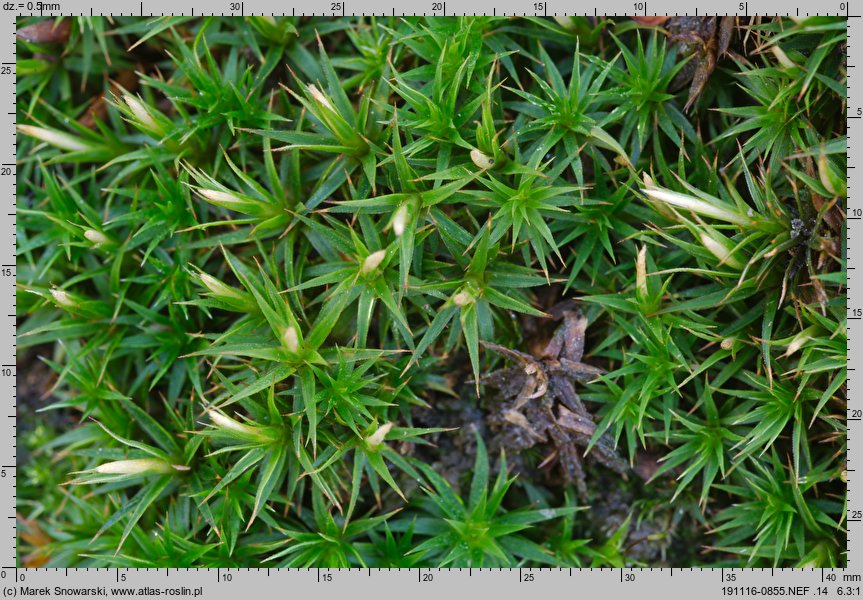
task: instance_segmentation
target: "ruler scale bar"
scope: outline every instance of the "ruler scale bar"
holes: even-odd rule
[[[538,16],[590,15],[597,16],[684,15],[699,11],[701,15],[771,16],[776,15],[817,16],[845,16],[851,19],[860,18],[863,5],[858,2],[832,2],[835,6],[829,11],[825,5],[819,11],[814,3],[765,0],[757,3],[729,2],[726,10],[717,10],[717,5],[655,0],[648,2],[635,2],[627,0],[612,0],[590,8],[559,0],[536,3],[532,0],[473,0],[457,4],[428,0],[411,0],[399,3],[376,0],[347,0],[340,2],[301,3],[258,0],[213,3],[161,0],[150,0],[140,3],[140,11],[128,12],[117,10],[117,3],[106,0],[95,0],[91,2],[77,2],[73,0],[57,3],[42,3],[45,9],[26,9],[27,3],[7,3],[8,11],[14,15],[33,15],[52,16],[75,15],[88,16],[111,15],[152,17],[189,15],[208,16],[246,16],[257,15],[280,16],[319,16],[330,17],[375,15],[416,16],[492,16]],[[28,3],[35,7],[41,3]],[[849,60],[849,66],[855,63]]]
[[[848,399],[847,416],[848,435],[846,464],[849,510],[853,505],[852,500],[857,498],[859,491],[855,469],[862,460],[852,460],[851,429],[859,426],[859,418],[863,415],[858,408],[861,404],[852,401],[851,391],[855,359],[863,357],[863,338],[853,334],[849,325],[847,329],[848,359],[847,378],[846,382]],[[846,119],[847,148],[846,153],[847,167],[846,178],[848,188],[846,215],[854,215],[854,209],[863,208],[862,204],[851,191],[856,167],[863,165],[863,128],[859,127],[861,121]],[[852,231],[860,227],[857,221],[846,220],[847,233],[846,238],[847,278],[847,317],[857,317],[855,309],[860,304],[855,304],[856,293],[852,292],[852,279],[854,275],[854,265],[858,264],[858,260],[863,260],[863,245],[857,244]],[[860,568],[863,559],[860,555],[859,532],[860,522],[850,520],[859,516],[854,510],[850,510],[848,527],[846,536],[848,564],[848,568]],[[848,69],[846,75],[847,116],[859,116],[863,111],[857,109],[863,106],[863,91],[858,92],[857,83],[859,77],[852,77],[855,71]],[[846,34],[848,42],[846,64],[850,65],[859,62],[858,44],[849,43],[856,27],[861,21],[857,19],[848,19],[846,26]],[[847,10],[851,5],[845,4]]]
[[[17,349],[11,342],[15,342],[16,328],[16,318],[0,319],[0,340],[6,340],[0,347],[0,391],[6,399],[9,415],[17,415],[16,367]],[[17,466],[13,466],[17,459],[17,418],[3,419],[3,430],[6,435],[6,447],[3,454],[6,466],[0,467],[0,498],[13,505],[3,513],[11,516],[16,514],[17,500]],[[9,239],[16,241],[15,221],[16,200],[15,169],[17,158],[16,144],[12,144],[10,148],[0,156],[1,168],[11,172],[10,176],[0,176],[7,185],[6,201],[10,216],[0,216],[3,234]],[[8,314],[15,314],[17,305],[15,279],[17,256],[16,244],[12,243],[10,254],[0,253],[0,276],[5,283],[0,292],[0,299]],[[13,77],[5,77],[1,80],[6,86],[7,97],[17,98],[15,67],[16,39],[15,35],[16,23],[14,18],[0,18],[0,39],[6,39],[11,42],[8,55],[0,46],[0,56],[4,61],[1,69],[13,70]],[[8,536],[16,542],[9,555],[0,547],[0,563],[18,564],[17,547],[17,520],[9,518],[0,522],[0,536]],[[0,118],[0,129],[6,138],[15,141],[17,112],[14,104]]]

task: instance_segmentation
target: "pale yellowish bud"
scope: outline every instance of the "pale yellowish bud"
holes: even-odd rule
[[[299,339],[297,331],[293,326],[289,326],[284,332],[282,336],[282,340],[283,344],[290,352],[294,353],[299,350]]]
[[[17,125],[18,131],[61,149],[71,151],[83,151],[92,150],[92,147],[79,138],[56,130],[27,125]]]
[[[695,213],[716,218],[728,222],[744,226],[750,225],[749,219],[742,215],[693,196],[677,192],[656,186],[648,175],[644,174],[643,178],[644,186],[643,192],[652,199],[678,208],[691,211]]]
[[[732,349],[736,341],[735,337],[729,337],[722,340],[720,344],[721,349],[728,350]]]
[[[474,164],[481,169],[485,170],[491,168],[494,164],[494,159],[490,157],[478,149],[474,149],[470,152],[470,156]]]
[[[60,306],[67,308],[72,308],[75,304],[66,291],[58,288],[52,288],[51,293],[56,303]]]
[[[785,357],[789,357],[798,351],[805,343],[809,338],[807,337],[799,338],[795,337],[795,338],[788,346],[785,353]]]
[[[772,46],[771,51],[779,63],[781,65],[786,68],[793,68],[797,66],[780,47],[776,46]]]
[[[257,428],[244,424],[220,412],[213,410],[208,411],[209,419],[220,429],[238,434],[244,437],[255,437],[259,436],[259,432]]]
[[[463,290],[453,296],[453,303],[457,306],[462,307],[466,306],[475,302],[475,298],[470,292]]]
[[[84,237],[95,245],[97,246],[108,243],[110,241],[108,237],[99,231],[91,229],[89,229],[84,232]]]
[[[736,259],[726,245],[710,236],[706,233],[702,232],[699,236],[703,246],[720,261],[720,264],[726,264],[736,269],[742,269],[743,265]]]
[[[247,196],[231,191],[226,191],[215,189],[196,188],[198,195],[208,202],[214,205],[241,213],[253,215],[260,215],[267,214],[272,215],[267,212],[270,207],[259,199]]]
[[[788,357],[800,350],[801,347],[815,335],[819,332],[819,328],[816,326],[810,326],[796,334],[787,347],[784,357]]]
[[[217,205],[229,208],[246,204],[242,199],[231,193],[218,190],[203,189],[199,189],[197,193],[207,200]]]
[[[395,234],[398,238],[404,233],[407,222],[408,214],[408,208],[406,204],[402,204],[396,211],[393,217],[392,226]]]
[[[382,262],[386,255],[386,250],[378,250],[367,257],[363,262],[361,268],[361,272],[363,275],[367,275],[375,270]]]
[[[835,195],[837,192],[834,188],[830,179],[828,175],[827,169],[826,158],[822,155],[819,159],[818,163],[819,167],[819,178],[822,184],[830,193]]]
[[[96,467],[93,472],[101,474],[132,475],[151,473],[169,473],[177,469],[167,462],[157,459],[135,459],[115,461],[103,464]],[[185,467],[178,470],[187,470]]]
[[[202,284],[215,296],[224,298],[228,297],[236,299],[242,299],[242,295],[235,289],[216,278],[206,273],[199,273],[199,277]]]
[[[125,94],[124,100],[138,122],[146,129],[157,134],[163,134],[163,129],[156,121],[150,112],[138,98],[129,94]]]
[[[835,195],[846,195],[846,184],[836,172],[827,159],[823,152],[819,155],[818,162],[818,166],[819,180],[829,193]]]
[[[327,97],[313,84],[309,84],[307,87],[309,93],[316,102],[322,105],[331,111],[335,112],[334,108]]]
[[[642,245],[637,254],[636,267],[636,288],[638,296],[643,299],[647,299],[648,295],[647,280],[646,255],[647,249],[645,245]]]
[[[379,446],[383,443],[386,436],[393,426],[393,423],[386,423],[381,426],[370,436],[366,440],[367,445],[372,448],[375,448]]]
[[[575,24],[570,16],[554,16],[554,20],[562,27],[567,30],[571,31],[575,29]]]

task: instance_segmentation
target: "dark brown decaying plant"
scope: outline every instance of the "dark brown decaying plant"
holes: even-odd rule
[[[582,362],[587,319],[580,310],[568,306],[555,308],[550,311],[562,315],[562,322],[540,354],[536,356],[489,342],[483,342],[484,347],[512,361],[515,365],[497,370],[482,377],[480,382],[499,391],[500,403],[489,420],[501,447],[517,452],[539,445],[547,448],[547,454],[540,467],[559,462],[566,480],[574,481],[580,496],[585,500],[588,494],[582,462],[584,449],[589,447],[596,430],[594,419],[576,392],[575,383],[595,379],[602,371],[598,368]],[[629,471],[629,466],[618,454],[611,439],[606,435],[601,435],[594,443],[590,455],[605,466],[625,476]]]

